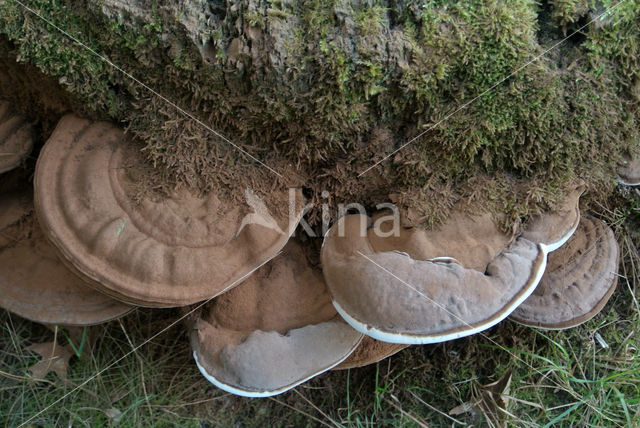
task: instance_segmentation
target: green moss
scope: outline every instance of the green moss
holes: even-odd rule
[[[607,1],[603,2],[605,9],[601,10],[604,15],[596,24],[596,28],[589,32],[589,37],[585,45],[589,61],[594,70],[610,69],[615,73],[615,81],[618,90],[630,89],[633,85],[640,69],[640,29],[638,25],[638,18],[640,14],[640,0],[631,0],[618,6],[613,2]],[[615,7],[611,12],[606,12]]]
[[[554,0],[550,2],[552,9],[551,17],[562,29],[565,34],[568,26],[570,25],[575,24],[579,21],[581,17],[586,16],[589,11],[590,5],[588,0]]]
[[[285,11],[278,9],[267,9],[267,14],[268,18],[273,19],[285,19],[291,15]]]
[[[444,193],[447,203],[473,198],[480,190],[493,197],[497,207],[519,215],[550,206],[562,192],[562,183],[576,174],[586,179],[592,191],[604,194],[611,189],[614,163],[639,151],[637,94],[639,61],[638,0],[627,2],[587,29],[585,43],[570,41],[545,54],[544,49],[562,37],[562,26],[575,24],[585,3],[579,0],[551,3],[551,19],[536,1],[402,2],[392,11],[379,2],[365,2],[353,11],[337,0],[310,0],[292,3],[266,2],[255,11],[230,15],[208,35],[214,61],[204,65],[196,47],[183,33],[175,19],[156,11],[150,24],[111,22],[94,9],[59,0],[54,2],[34,1],[32,7],[126,71],[221,132],[244,143],[267,161],[298,165],[317,191],[330,190],[339,199],[373,201],[390,193],[404,194],[408,202],[438,218],[447,210],[430,203]],[[172,182],[184,182],[203,188],[216,187],[230,164],[238,168],[249,163],[203,128],[187,126],[184,117],[105,62],[9,0],[0,5],[0,27],[15,43],[21,59],[60,79],[96,113],[130,125],[130,131],[145,142],[149,157]],[[275,19],[287,32],[281,66],[253,68],[255,59],[244,55],[232,60],[225,49],[238,34],[233,19],[243,19],[250,25],[268,32]],[[404,142],[436,124],[434,128],[376,170],[376,182],[356,179],[357,174]],[[516,181],[528,194],[494,191]],[[378,129],[389,129],[392,137],[380,142],[374,136]],[[341,19],[345,13],[353,17],[353,25]],[[471,192],[472,183],[485,183]]]
[[[371,5],[368,5],[356,11],[354,18],[356,26],[361,33],[366,36],[369,35],[373,35],[379,32],[385,23],[385,19],[388,9],[378,4]]]
[[[549,196],[556,193],[561,182],[575,174],[586,178],[594,189],[612,189],[612,165],[621,161],[620,154],[638,147],[638,120],[627,112],[627,101],[619,98],[615,85],[630,78],[588,68],[581,51],[573,53],[575,60],[572,70],[558,69],[547,60],[537,61],[521,68],[542,53],[536,41],[537,23],[536,4],[524,1],[507,4],[459,3],[454,6],[431,2],[424,6],[422,32],[409,28],[409,37],[431,55],[444,60],[443,72],[438,72],[434,63],[425,58],[422,64],[425,70],[408,69],[404,74],[405,89],[415,97],[418,109],[427,113],[426,124],[445,120],[429,136],[411,146],[420,164],[433,164],[452,172],[457,179],[465,181],[480,173],[507,171],[518,177],[553,183]],[[407,169],[406,184],[419,182],[432,183],[433,168],[417,169],[402,164],[401,169]],[[520,207],[510,207],[506,200],[500,208],[517,208],[525,215],[527,211],[519,196]],[[455,108],[470,103],[458,113],[448,116]],[[636,36],[624,38],[630,44],[638,40]],[[433,106],[448,106],[439,113]],[[497,84],[489,93],[483,92]],[[637,17],[637,7],[631,16]]]
[[[267,16],[260,13],[256,11],[252,11],[250,12],[246,12],[243,16],[244,20],[248,25],[264,30],[266,29]]]

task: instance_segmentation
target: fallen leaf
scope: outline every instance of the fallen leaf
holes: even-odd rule
[[[470,400],[455,407],[449,411],[449,415],[459,415],[465,413],[471,413],[475,421],[473,425],[478,426],[488,425],[502,428],[507,426],[506,420],[509,391],[512,377],[512,369],[508,369],[498,380],[490,384],[482,385],[476,382],[471,384],[471,396]]]
[[[474,411],[474,410],[477,406],[478,402],[473,402],[469,401],[461,404],[451,409],[448,414],[452,416],[455,416]]]
[[[104,411],[106,415],[110,418],[113,423],[117,425],[120,421],[123,415],[121,411],[116,408],[109,408]]]
[[[486,397],[484,401],[491,404],[491,408],[496,406],[500,409],[505,410],[507,409],[507,397],[509,393],[512,376],[512,369],[508,369],[496,382],[481,386],[481,390]],[[496,413],[499,411],[495,409]]]
[[[55,342],[48,342],[30,345],[27,349],[39,354],[42,358],[40,361],[28,368],[35,378],[42,379],[50,372],[54,372],[60,378],[66,380],[69,361],[74,354],[73,350],[68,346],[63,347]]]

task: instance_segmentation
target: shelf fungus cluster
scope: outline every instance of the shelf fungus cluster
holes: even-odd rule
[[[631,186],[640,186],[640,160],[633,160],[624,165],[620,166],[617,171],[618,177],[618,182],[624,185]]]
[[[3,191],[0,195],[0,307],[33,321],[47,325],[84,326],[99,324],[119,317],[134,309],[128,305],[96,291],[66,266],[57,248],[49,242],[35,214],[32,190],[25,187],[24,183],[16,183],[16,179],[6,179],[6,174],[23,164],[24,159],[30,154],[33,146],[33,127],[12,111],[8,103],[0,101],[0,144],[4,155],[12,155],[0,158],[0,169],[3,173]]]
[[[564,206],[505,232],[490,214],[470,214],[458,208],[438,230],[404,227],[392,234],[394,225],[385,221],[385,213],[347,215],[337,220],[325,236],[319,256],[308,241],[292,237],[304,213],[306,201],[300,188],[283,189],[263,195],[247,190],[241,198],[213,192],[204,196],[179,189],[170,194],[149,191],[149,170],[135,145],[122,130],[109,123],[88,121],[72,115],[63,117],[41,150],[36,164],[33,193],[24,189],[0,195],[0,306],[36,322],[74,326],[97,324],[122,316],[135,307],[183,307],[195,361],[202,374],[217,387],[241,396],[262,397],[282,393],[327,370],[354,368],[379,361],[411,345],[437,343],[478,333],[509,317],[519,323],[550,329],[566,328],[585,322],[601,310],[616,288],[618,249],[613,233],[603,221],[579,213],[579,199],[584,187],[579,182],[568,191]],[[21,155],[5,165],[18,167],[33,145],[31,129],[9,112],[9,105],[0,103],[0,144]]]
[[[36,322],[69,326],[84,326],[102,323],[126,314],[133,308],[96,291],[90,287],[63,264],[54,248],[46,239],[34,214],[32,196],[27,192],[0,195],[0,306],[23,317]]]

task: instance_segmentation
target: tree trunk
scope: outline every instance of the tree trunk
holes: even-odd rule
[[[361,202],[371,205],[391,199],[414,212],[414,218],[436,221],[455,203],[464,200],[498,212],[508,212],[510,220],[553,205],[562,198],[563,185],[577,175],[584,178],[595,196],[602,198],[612,190],[613,166],[640,150],[637,86],[638,54],[640,31],[637,27],[639,1],[631,2],[585,28],[561,45],[554,44],[600,12],[582,4],[544,3],[526,0],[511,2],[428,2],[405,0],[272,0],[58,1],[31,0],[27,9],[12,0],[0,4],[0,29],[13,43],[3,43],[3,55],[33,64],[56,79],[93,115],[122,122],[144,145],[148,160],[162,170],[162,180],[171,185],[182,183],[205,191],[223,188],[237,191],[239,175],[254,174],[257,180],[307,186],[318,203]],[[272,176],[255,159],[285,173],[287,180]],[[5,98],[20,86],[3,85]],[[321,192],[327,190],[331,196],[323,199]],[[215,134],[224,134],[233,144]]]

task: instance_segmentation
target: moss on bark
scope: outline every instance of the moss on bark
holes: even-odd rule
[[[511,220],[554,205],[561,196],[563,184],[577,175],[586,180],[593,198],[604,198],[614,187],[614,166],[640,150],[638,61],[640,0],[630,0],[612,9],[614,2],[552,2],[516,1],[302,0],[191,1],[179,9],[180,2],[104,2],[30,1],[24,4],[87,46],[81,46],[13,0],[0,4],[0,31],[12,41],[18,60],[31,63],[58,80],[97,116],[121,122],[143,142],[148,160],[158,167],[158,185],[185,184],[203,190],[224,188],[233,191],[239,184],[239,176],[271,181],[260,166],[87,49],[92,49],[214,129],[226,135],[273,168],[287,171],[288,182],[309,186],[318,201],[322,190],[330,191],[330,203],[359,201],[372,205],[392,197],[434,223],[458,200],[509,214]],[[427,133],[360,178],[358,174],[426,129]],[[554,44],[601,13],[606,13],[560,46]]]

